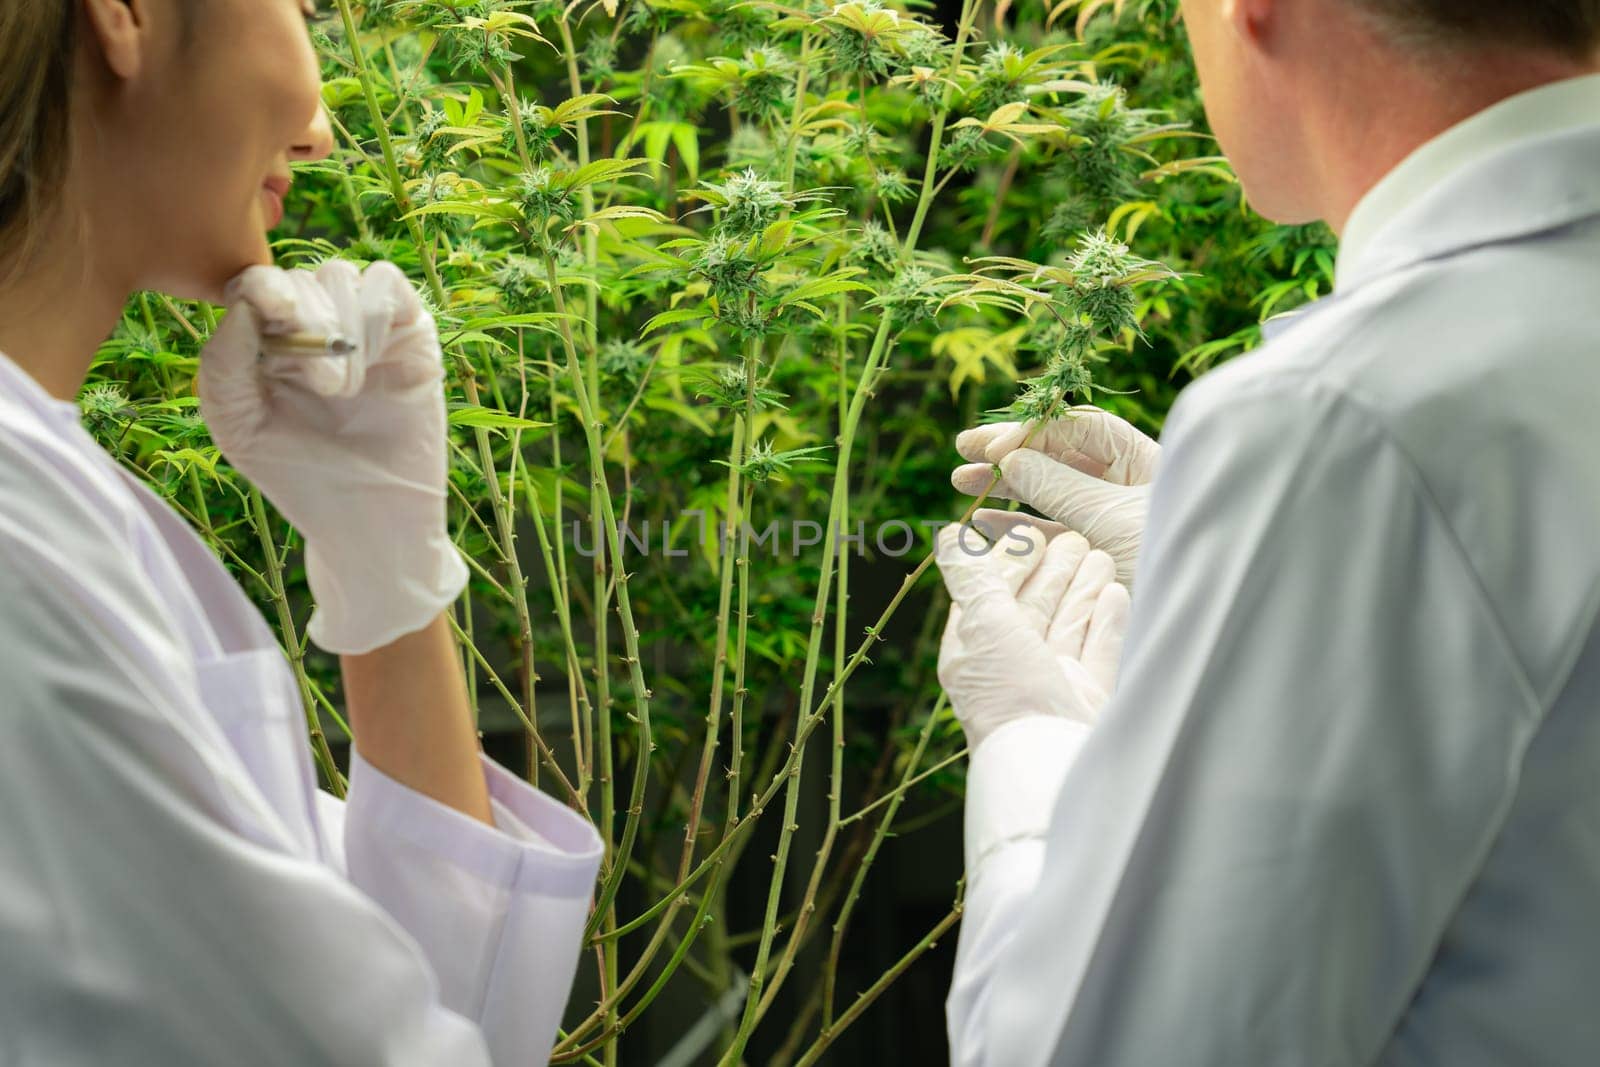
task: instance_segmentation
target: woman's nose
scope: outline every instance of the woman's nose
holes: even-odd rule
[[[332,152],[334,143],[332,130],[325,107],[319,105],[315,117],[300,140],[296,142],[290,150],[289,157],[291,161],[312,161],[327,158]]]

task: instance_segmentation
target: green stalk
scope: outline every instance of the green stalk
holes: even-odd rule
[[[693,789],[678,870],[680,880],[687,872],[693,859],[711,766],[719,740],[728,651],[730,612],[734,574],[739,568],[733,547],[739,524],[749,525],[741,509],[741,471],[745,447],[755,443],[746,436],[753,433],[754,401],[761,349],[760,339],[752,338],[747,342],[745,356],[745,410],[735,417],[729,454],[723,536],[719,537],[719,596],[709,704],[704,742]]]
[[[886,838],[901,803],[912,781],[911,776],[919,764],[931,736],[933,727],[948,702],[943,693],[926,719],[911,757],[908,761],[900,786],[891,794],[890,807],[877,827],[866,854],[858,865],[851,885],[833,927],[833,934],[823,975],[822,988],[823,1030],[827,1030],[833,1023],[834,993],[843,938],[856,902],[881,845]],[[858,818],[870,809],[864,809],[851,818]]]
[[[559,570],[560,556],[552,552],[551,541],[545,527],[542,511],[537,495],[531,488],[526,494],[531,518],[534,524],[546,570],[556,603],[555,611],[562,634],[566,652],[573,750],[578,777],[577,789],[581,796],[587,797],[590,767],[586,763],[582,723],[592,718],[587,688],[582,677],[581,661],[574,638],[569,604]],[[587,799],[579,809],[587,813]],[[558,526],[557,537],[559,543],[560,532]]]
[[[563,15],[558,21],[571,96],[575,97],[583,95],[577,52],[567,19]],[[594,353],[598,343],[598,290],[592,286],[586,286],[586,339],[589,352]],[[587,119],[580,119],[575,124],[579,168],[586,166],[591,161]],[[596,231],[592,227],[585,230],[583,248],[586,268],[592,273],[596,266],[598,255]],[[585,185],[580,191],[580,203],[585,219],[595,213],[595,206],[592,186]],[[598,407],[598,366],[592,359],[588,367],[591,403]]]
[[[969,749],[962,748],[909,779],[903,781],[902,785],[890,792],[865,805],[860,809],[841,820],[841,825],[846,825],[860,820],[881,806],[901,798],[912,788],[928,778],[965,758],[970,754]]]
[[[478,427],[476,442],[500,542],[500,550],[507,572],[509,589],[513,594],[512,602],[516,614],[523,689],[522,705],[527,713],[521,717],[537,748],[548,752],[547,744],[538,736],[537,721],[536,688],[538,677],[534,661],[532,624],[527,592],[527,584],[517,557],[515,523],[510,507],[500,487],[487,431]],[[537,764],[529,760],[530,781],[537,781],[533,771]]]
[[[416,245],[436,306],[445,307],[450,302],[436,266],[433,247],[419,219],[409,216],[412,206],[398,167],[388,124],[377,99],[369,66],[361,45],[351,0],[336,0],[350,48],[355,71],[381,148],[385,174],[389,181],[391,193]],[[514,524],[500,492],[487,430],[476,426],[473,434],[484,466],[483,475],[489,488],[502,544],[506,549],[506,562],[515,592],[514,604],[524,642],[525,697],[531,712],[535,677],[532,661],[531,619],[527,602],[526,588],[514,550],[515,539]],[[480,404],[475,372],[469,360],[462,358],[459,362],[466,398],[474,407]]]
[[[612,905],[638,830],[652,747],[649,707],[650,693],[644,681],[639,655],[638,635],[634,620],[626,570],[619,570],[616,594],[619,615],[621,619],[631,684],[638,713],[629,717],[637,723],[639,739],[634,781],[623,836],[597,902],[586,937],[592,934],[596,919]],[[614,508],[603,470],[600,429],[583,383],[577,352],[553,259],[546,257],[547,276],[559,315],[559,326],[568,361],[568,372],[579,402],[591,470],[591,487],[600,505],[609,554],[619,562],[624,558]]]
[[[499,693],[522,723],[527,734],[536,742],[538,756],[544,760],[559,783],[568,795],[569,801],[576,810],[582,810],[582,799],[555,760],[553,753],[543,741],[524,710],[500,677],[452,616],[447,616],[452,630],[470,652],[478,665],[483,669],[491,684]]]
[[[603,830],[609,849],[612,840],[614,805],[607,621],[610,591],[606,573],[606,553],[597,545],[603,520],[610,540],[617,540],[616,520],[607,491],[602,506],[591,499],[591,524],[595,532],[594,581],[597,687]],[[616,917],[610,906],[621,880],[637,826],[652,747],[647,708],[642,699],[635,785],[624,830],[622,862],[613,862],[596,916],[614,927]],[[597,358],[593,358],[598,346],[598,296],[595,286],[584,286],[586,350],[589,356],[583,381],[574,373],[574,388],[580,391],[587,387],[585,432],[592,437],[599,432],[592,420],[600,405]],[[577,53],[565,13],[557,19],[572,97],[583,95]],[[637,635],[632,633],[631,607],[623,608],[625,589],[619,588],[619,602],[634,675],[638,675]],[[597,235],[591,226],[583,232],[584,267],[591,277],[597,264]],[[588,121],[582,119],[575,123],[579,168],[590,163]],[[597,438],[590,448],[590,465],[603,484],[604,451]],[[595,212],[593,189],[587,184],[580,191],[581,212],[586,219]],[[574,372],[577,365],[569,328],[563,319],[563,337]],[[615,953],[604,955],[613,987],[617,978]],[[622,552],[613,549],[619,583],[625,583]],[[617,1051],[614,1046],[606,1048],[606,1064],[614,1067]],[[562,302],[551,262],[550,271],[558,305]],[[641,675],[634,686],[637,699],[644,690]]]
[[[784,820],[769,887],[766,915],[746,1006],[735,1040],[720,1060],[720,1067],[736,1067],[758,1019],[764,989],[766,960],[771,949],[800,786],[800,758],[806,738],[816,724],[811,711],[821,634],[837,547],[837,529],[845,517],[842,506],[847,496],[850,452],[861,413],[884,358],[893,317],[884,313],[840,432],[839,450],[816,599],[801,691],[801,717],[797,720],[796,735],[786,767],[788,782]],[[921,195],[901,250],[902,262],[909,262],[932,202],[945,121],[953,104],[955,79],[982,0],[965,0],[953,50],[949,78],[940,110],[935,113]],[[837,677],[823,701],[831,700],[833,690],[840,688],[866,653],[862,650]],[[927,558],[896,596],[894,608],[931,561]],[[869,632],[869,640],[862,648],[869,647],[875,632]]]
[[[844,687],[839,677],[846,651],[849,555],[842,552],[837,560],[838,576],[836,591],[834,636],[834,662],[835,678],[832,720],[833,730],[831,757],[828,822],[793,927],[766,991],[756,1009],[756,1023],[766,1014],[793,965],[796,956],[806,937],[808,926],[815,911],[817,894],[840,828],[841,793],[843,788],[844,714]],[[837,381],[837,415],[841,428],[848,414],[847,384],[848,348],[841,330],[838,348]],[[850,514],[850,489],[846,483],[841,490],[841,510],[848,524]],[[837,304],[841,327],[845,321],[846,307],[842,298]]]
[[[594,762],[595,715],[582,674],[581,661],[573,637],[571,614],[571,594],[563,534],[564,510],[558,392],[555,388],[556,369],[552,362],[549,370],[550,390],[552,469],[554,473],[554,506],[552,517],[555,532],[554,543],[555,577],[551,579],[569,658],[569,704],[573,699],[574,690],[581,696],[582,749],[574,755],[580,769],[580,788],[587,799]],[[550,559],[551,547],[540,522],[540,536],[546,559]],[[579,709],[574,708],[572,714],[579,715]]]
[[[302,704],[315,757],[332,792],[339,797],[345,796],[346,784],[340,774],[320,724],[305,667],[297,630],[286,596],[282,572],[263,499],[259,491],[252,485],[248,492],[251,511],[251,521],[257,533],[266,562],[265,573],[281,632],[286,640],[286,652],[302,695]]]
[[[350,44],[357,80],[363,91],[363,95],[380,144],[386,175],[389,179],[393,196],[402,217],[409,215],[413,207],[400,174],[388,125],[373,88],[369,66],[360,44],[359,32],[353,15],[352,0],[336,0],[347,38]],[[404,219],[421,256],[424,270],[433,292],[441,307],[446,304],[445,291],[420,222],[416,217]]]
[[[811,1067],[845,1028],[852,1023],[925,952],[936,946],[938,940],[959,921],[964,907],[958,893],[958,899],[948,914],[942,919],[892,967],[867,990],[862,993],[846,1012],[841,1015],[836,1023],[824,1029],[795,1067]]]
[[[794,100],[786,149],[784,180],[784,188],[793,189],[799,138],[800,119],[804,110],[809,68],[810,51],[812,43],[811,33],[802,31],[802,33]]]
[[[741,527],[738,567],[738,609],[735,645],[735,669],[730,731],[732,752],[729,763],[724,838],[730,835],[738,819],[741,772],[743,760],[744,710],[747,693],[745,682],[749,612],[749,549],[753,488],[747,485],[741,513],[746,518]]]
[[[550,1063],[566,1063],[603,1047],[608,1056],[616,1051],[614,1039],[643,1013],[665,987],[678,968],[687,958],[687,954],[701,931],[709,925],[708,909],[717,894],[720,871],[714,875],[685,934],[650,987],[624,1016],[614,1017],[609,1021],[605,1030],[581,1047],[557,1052],[550,1059]]]

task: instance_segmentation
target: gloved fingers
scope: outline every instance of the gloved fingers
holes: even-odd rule
[[[1131,607],[1131,598],[1125,586],[1115,582],[1102,590],[1095,603],[1083,642],[1082,663],[1104,692],[1109,695],[1115,689]]]
[[[1141,489],[1117,486],[1086,474],[1030,449],[1022,449],[1005,456],[1000,463],[1006,485],[1014,498],[1050,518],[1084,534],[1094,542],[1105,517],[1130,495],[1140,493]]]
[[[1056,655],[1055,661],[1064,680],[1065,706],[1063,712],[1066,716],[1092,725],[1098,718],[1110,694],[1078,659]]]
[[[309,273],[253,264],[231,280],[224,287],[224,297],[230,308],[246,303],[255,311],[259,335],[256,348],[259,352],[268,337],[300,332],[322,336],[347,332],[334,302]],[[276,356],[264,359],[256,371],[267,380],[299,386],[321,396],[338,395],[347,383],[348,359],[341,357],[320,357]]]
[[[225,449],[250,445],[269,413],[268,396],[259,369],[260,334],[256,311],[249,302],[239,301],[227,311],[202,350],[197,383],[202,415],[219,447]]]
[[[997,662],[1011,662],[1027,648],[1033,648],[1042,652],[1042,636],[1035,631],[1030,640],[1027,620],[1014,600],[1002,595],[991,595],[975,599],[962,606],[956,621],[957,648],[964,656],[979,656]]]
[[[1052,617],[1046,636],[1046,644],[1057,655],[1081,660],[1088,627],[1101,592],[1116,580],[1116,563],[1110,556],[1098,549],[1087,553],[1068,586]]]
[[[984,453],[967,456],[970,460],[998,463],[1011,452],[1025,448],[1040,452],[1083,473],[1120,485],[1144,484],[1152,479],[1160,456],[1160,446],[1124,419],[1091,405],[1080,405],[1070,409],[1057,418],[1042,422],[996,424],[996,432],[983,438],[987,446]]]
[[[956,439],[957,451],[962,457],[972,463],[989,464],[993,462],[988,458],[991,444],[997,437],[1020,425],[1014,421],[977,426],[959,433]]]
[[[952,599],[958,604],[968,606],[984,598],[995,597],[1014,602],[1016,593],[1038,564],[1043,554],[1044,540],[1042,533],[1030,527],[1017,527],[1001,540],[992,542],[968,524],[953,524],[941,530],[936,541],[935,558]]]
[[[991,540],[1003,540],[1017,527],[1026,526],[1039,531],[1046,543],[1068,531],[1067,527],[1053,521],[1020,511],[1007,511],[998,509],[980,508],[973,513],[969,523]]]
[[[942,686],[945,684],[945,679],[954,661],[962,652],[962,644],[960,633],[962,613],[960,604],[951,604],[942,636],[937,667]]]
[[[358,306],[360,297],[362,273],[353,262],[335,257],[323,261],[310,276],[329,298],[335,306],[343,311],[342,317],[351,325],[355,325],[355,318],[351,310]]]
[[[1025,583],[1018,595],[1018,603],[1038,634],[1044,635],[1054,614],[1071,582],[1090,550],[1087,540],[1075,532],[1067,531],[1053,538],[1046,547],[1042,562]]]
[[[393,369],[389,372],[394,383],[402,387],[443,380],[443,359],[436,326],[411,280],[394,263],[379,260],[370,264],[362,276],[361,298],[363,311],[376,323],[381,323],[387,340],[375,351],[371,362],[389,364]]]
[[[299,271],[296,281],[304,287],[306,303],[322,307],[327,315],[327,328],[318,332],[327,335],[338,334],[357,347],[347,355],[319,357],[293,361],[306,364],[309,379],[308,386],[321,395],[348,398],[360,393],[365,384],[367,369],[382,342],[381,333],[376,339],[360,312],[359,295],[359,272],[353,263],[333,257],[325,261],[313,272]]]
[[[956,468],[951,474],[951,484],[957,491],[970,496],[1002,501],[1018,499],[1003,478],[999,478],[995,465],[987,462],[966,464]]]
[[[411,281],[396,264],[385,260],[371,262],[360,276],[361,295],[364,301],[373,301],[387,311],[387,321],[397,328],[408,326],[419,320],[425,311],[420,297]]]
[[[246,268],[227,282],[223,289],[224,304],[231,308],[242,302],[250,304],[263,334],[289,332],[298,328],[298,292],[288,272],[278,267],[258,264]]]

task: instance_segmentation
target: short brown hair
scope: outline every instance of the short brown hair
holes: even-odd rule
[[[0,5],[0,283],[8,280],[29,258],[38,239],[39,222],[52,208],[67,170],[71,145],[69,128],[71,76],[77,28],[76,3],[69,0],[5,0]]]
[[[1401,35],[1412,43],[1424,45],[1511,45],[1547,50],[1576,59],[1594,59],[1600,52],[1600,0],[1355,0],[1360,6],[1378,19],[1385,29]]]

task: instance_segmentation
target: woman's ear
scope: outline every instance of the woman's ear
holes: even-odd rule
[[[145,51],[148,46],[149,6],[146,0],[81,0],[86,21],[85,31],[98,43],[100,51],[113,74],[124,80],[136,78],[140,74]]]

